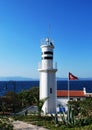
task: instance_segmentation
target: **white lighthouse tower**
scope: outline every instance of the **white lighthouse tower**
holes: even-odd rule
[[[54,46],[52,42],[49,38],[46,38],[44,42],[43,42],[41,46],[42,52],[42,61],[38,68],[38,70],[40,73],[40,99],[43,99],[48,97],[48,98],[45,102],[42,109],[44,113],[56,113],[56,89],[57,91],[56,76],[57,67],[56,63],[54,66],[53,61],[53,52]]]

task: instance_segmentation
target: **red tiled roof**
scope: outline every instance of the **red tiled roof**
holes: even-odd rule
[[[85,97],[84,91],[76,90],[77,91],[73,90],[70,90],[69,92],[69,96],[72,97]],[[57,90],[57,97],[67,97],[68,95],[68,90]]]

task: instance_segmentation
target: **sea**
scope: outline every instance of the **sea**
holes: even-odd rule
[[[39,87],[39,81],[37,80],[35,81],[0,81],[0,96],[5,95],[6,92],[9,91],[13,91],[17,93],[21,92],[23,90],[27,90],[33,87]],[[69,89],[72,90],[83,90],[83,88],[86,88],[86,92],[88,93],[92,93],[92,80],[75,80],[71,81],[70,79],[69,84]],[[57,80],[57,90],[68,90],[68,80]]]

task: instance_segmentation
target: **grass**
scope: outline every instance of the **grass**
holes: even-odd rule
[[[43,127],[48,129],[51,130],[92,130],[92,124],[90,125],[80,127],[80,126],[72,128],[68,128],[68,127],[64,125],[63,125],[60,121],[58,125],[55,124],[55,122],[52,117],[49,117],[45,116],[39,117],[36,115],[28,115],[26,116],[17,116],[13,117],[16,119],[14,120],[19,120],[27,122],[38,126],[43,126]]]

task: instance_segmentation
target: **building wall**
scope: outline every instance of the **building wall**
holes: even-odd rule
[[[63,106],[67,112],[67,109],[68,97],[57,97],[57,112],[59,109],[58,108],[59,106]],[[85,97],[71,97],[70,100],[72,98],[72,100],[77,101],[77,100],[81,100],[85,99]]]

